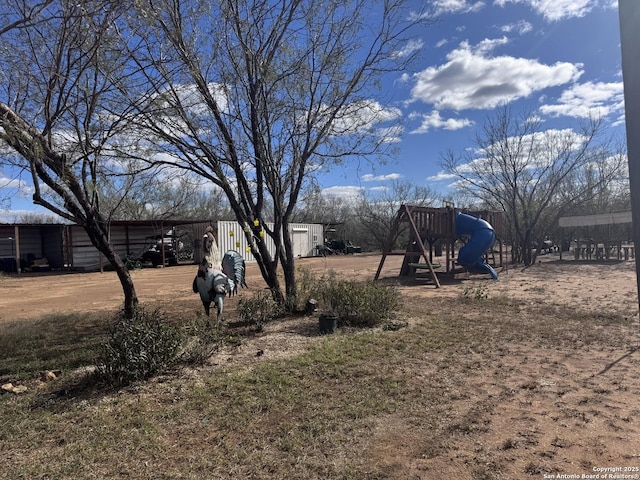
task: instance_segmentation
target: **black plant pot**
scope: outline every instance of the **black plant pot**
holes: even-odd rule
[[[323,314],[319,316],[319,330],[321,334],[328,334],[335,333],[338,323],[338,316],[331,314]]]

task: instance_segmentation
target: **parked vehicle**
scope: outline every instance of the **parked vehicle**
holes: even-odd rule
[[[142,263],[152,263],[153,267],[163,264],[162,255],[162,249],[164,246],[164,254],[165,264],[172,265],[178,265],[177,257],[174,249],[172,245],[168,243],[164,243],[163,245],[155,245],[151,247],[143,253],[141,259]]]
[[[324,247],[322,247],[321,255],[326,256],[326,254],[346,254],[361,253],[362,250],[360,246],[356,246],[349,241],[341,240],[332,240],[326,242]]]

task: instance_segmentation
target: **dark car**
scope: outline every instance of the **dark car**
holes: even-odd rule
[[[326,246],[335,252],[346,254],[361,253],[362,250],[360,246],[353,245],[350,241],[340,240],[333,240],[328,242],[327,242]]]
[[[154,266],[163,265],[162,256],[162,245],[154,245],[143,253],[141,260],[144,263],[150,263]],[[177,257],[174,249],[172,245],[165,243],[164,248],[165,264],[172,265],[177,265]]]

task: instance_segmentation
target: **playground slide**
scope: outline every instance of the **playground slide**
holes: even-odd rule
[[[492,226],[486,221],[477,217],[459,212],[456,212],[456,236],[470,235],[469,242],[459,250],[457,263],[469,271],[476,273],[488,273],[495,280],[499,279],[495,270],[485,262],[483,257],[486,251],[490,249],[493,245],[495,240],[495,233]]]

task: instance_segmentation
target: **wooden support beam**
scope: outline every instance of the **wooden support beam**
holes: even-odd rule
[[[391,252],[393,245],[394,238],[397,231],[402,220],[403,211],[401,206],[397,214],[390,232],[388,237],[384,244],[383,249],[381,260],[375,275],[374,277],[374,281],[379,279],[380,274],[387,256]]]
[[[436,273],[430,260],[424,248],[424,245],[421,239],[420,233],[414,221],[408,206],[404,205],[400,208],[404,207],[408,217],[411,229],[416,239],[418,244],[421,251],[422,257],[424,258],[433,279],[437,288],[440,288],[440,283]]]

